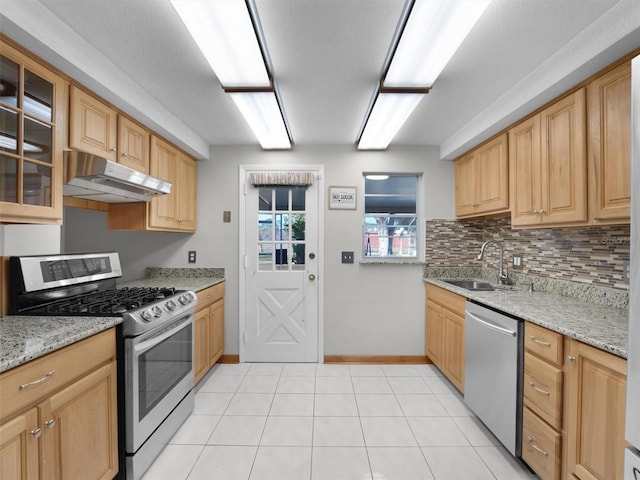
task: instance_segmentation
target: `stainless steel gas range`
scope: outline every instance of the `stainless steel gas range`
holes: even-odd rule
[[[123,275],[117,252],[58,255],[10,257],[10,285],[9,314],[16,315],[122,317],[122,322],[117,329],[120,477],[137,480],[141,477],[193,409],[194,404],[193,335],[193,319],[197,299],[194,292],[176,290],[172,288],[116,288],[116,280]]]

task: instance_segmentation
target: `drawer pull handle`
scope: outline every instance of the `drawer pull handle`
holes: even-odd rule
[[[552,346],[551,343],[542,341],[531,335],[529,337],[533,342],[538,344],[544,347],[549,348]]]
[[[52,419],[47,420],[44,424],[45,427],[49,429],[54,428],[56,424],[56,420],[52,418]]]
[[[42,435],[42,431],[40,428],[36,428],[36,429],[31,431],[29,435],[33,438],[38,438]]]
[[[529,445],[535,450],[544,455],[545,457],[548,456],[548,452],[547,452],[541,448],[536,445],[534,440],[531,436],[527,436]]]
[[[20,385],[19,390],[23,390],[28,388],[45,382],[51,378],[55,373],[55,370],[53,370],[48,372],[45,376],[38,380]]]
[[[550,392],[549,392],[538,387],[536,385],[533,381],[528,381],[529,385],[535,390],[540,393],[547,396],[550,396]]]

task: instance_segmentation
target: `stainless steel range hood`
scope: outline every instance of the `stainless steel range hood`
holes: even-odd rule
[[[154,197],[170,193],[171,189],[171,183],[98,156],[78,151],[64,151],[64,178],[63,195],[65,196],[108,203],[148,202]]]

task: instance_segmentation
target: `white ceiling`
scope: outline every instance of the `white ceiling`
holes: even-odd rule
[[[1,0],[0,9],[1,30],[99,94],[201,158],[208,157],[208,145],[258,144],[167,0]],[[442,158],[453,158],[619,57],[640,46],[640,9],[636,0],[494,0],[428,94],[393,141],[392,145],[440,145]],[[379,78],[405,0],[255,0],[289,126],[296,145],[353,145]]]

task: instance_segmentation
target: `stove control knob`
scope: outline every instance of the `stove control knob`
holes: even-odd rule
[[[160,317],[162,314],[163,313],[161,308],[157,305],[154,305],[151,309],[152,310],[152,314],[156,317]]]
[[[191,299],[189,295],[188,294],[184,294],[178,297],[179,304],[186,305],[191,302]]]
[[[177,307],[177,306],[176,302],[172,299],[168,301],[167,301],[165,305],[168,310],[170,311],[174,311]]]
[[[152,309],[147,309],[141,312],[141,316],[144,320],[149,321],[151,321],[154,316],[154,315],[151,310]]]

